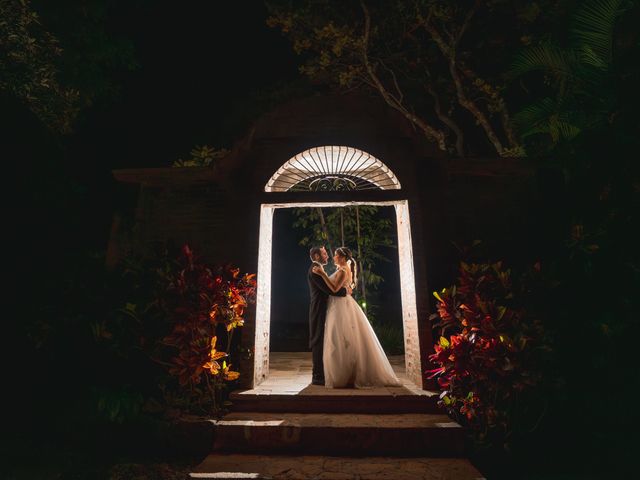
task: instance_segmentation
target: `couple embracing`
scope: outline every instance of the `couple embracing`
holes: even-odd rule
[[[356,281],[357,267],[351,253],[346,247],[337,248],[333,259],[337,270],[329,277],[323,269],[329,259],[325,247],[314,247],[310,249],[311,266],[308,272],[308,281],[310,292],[310,303],[309,314],[310,334],[309,345],[312,350],[313,367],[312,380],[313,385],[325,385],[330,388],[361,388],[381,386],[400,386],[401,383],[395,374],[366,316],[351,294]]]

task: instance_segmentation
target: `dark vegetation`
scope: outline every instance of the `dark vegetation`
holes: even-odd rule
[[[513,2],[423,2],[393,1],[392,15],[381,9],[387,2],[303,2],[270,2],[270,23],[290,37],[316,90],[361,88],[382,97],[393,109],[416,114],[415,127],[453,156],[498,155],[534,163],[542,170],[560,171],[565,179],[564,202],[548,207],[560,210],[565,240],[512,258],[479,248],[461,253],[461,275],[438,287],[442,336],[434,359],[445,394],[442,400],[453,416],[473,427],[477,465],[489,478],[610,477],[629,467],[638,415],[633,403],[639,384],[635,355],[640,293],[638,172],[640,85],[637,1],[613,0]],[[209,50],[226,35],[213,40],[198,33],[211,31],[203,19],[239,15],[235,7],[214,6],[202,14],[172,18],[169,12],[142,0],[131,2],[95,0],[54,9],[48,3],[0,1],[2,127],[9,140],[4,144],[9,212],[6,287],[11,306],[5,319],[6,389],[10,465],[37,465],[29,470],[11,466],[14,478],[43,478],[53,472],[60,478],[98,478],[110,474],[124,478],[139,467],[127,465],[111,470],[113,463],[174,463],[178,471],[197,459],[185,438],[204,445],[207,432],[180,433],[169,420],[172,413],[198,407],[198,401],[177,401],[158,379],[176,379],[146,349],[148,339],[170,334],[145,326],[161,309],[148,306],[160,291],[158,268],[166,276],[180,271],[180,253],[152,255],[132,271],[104,272],[103,254],[112,213],[110,168],[170,164],[196,144],[227,146],[261,110],[311,88],[295,78],[289,52],[278,35],[256,28],[283,59],[254,52],[261,42],[239,47],[227,63],[252,66],[241,78],[257,71],[281,71],[282,79],[265,76],[257,93],[245,82],[234,92],[247,106],[219,113],[216,101],[232,86],[221,77],[234,79],[233,68],[196,67],[202,61],[220,66]],[[180,21],[176,35],[194,40],[178,45],[191,54],[181,57],[158,24],[144,22],[155,13],[164,27]],[[194,136],[179,125],[188,114],[181,106],[198,103],[200,131]],[[177,120],[173,128],[151,120],[153,113],[166,108]],[[257,9],[247,14],[247,29],[264,24],[267,12]],[[134,97],[151,86],[154,93],[137,104]],[[176,98],[165,90],[181,78]],[[175,127],[176,139],[168,146],[162,142]],[[208,119],[219,116],[230,121],[212,125]],[[140,39],[148,33],[162,48]],[[454,360],[439,354],[456,348]],[[207,83],[213,74],[221,78],[212,88]],[[266,57],[280,68],[267,70]],[[223,364],[215,375],[226,376]]]

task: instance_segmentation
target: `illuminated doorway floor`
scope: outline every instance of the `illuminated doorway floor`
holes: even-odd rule
[[[311,399],[319,401],[326,400],[326,408],[331,411],[331,397],[335,402],[346,397],[361,401],[351,403],[347,402],[340,402],[346,409],[348,404],[358,411],[366,411],[367,404],[362,402],[381,400],[393,400],[397,402],[402,399],[423,406],[424,410],[437,411],[435,404],[438,398],[439,392],[423,390],[412,383],[405,374],[404,359],[402,355],[388,357],[395,372],[403,385],[399,387],[384,387],[359,389],[351,388],[343,388],[335,389],[311,384],[312,361],[310,352],[270,352],[269,377],[255,388],[246,390],[239,390],[232,393],[231,401],[235,403],[252,401],[259,402],[264,409],[271,399],[276,407],[278,403],[284,408],[283,402],[288,403],[299,399],[297,406],[307,405],[311,408]],[[249,405],[242,405],[244,410]]]

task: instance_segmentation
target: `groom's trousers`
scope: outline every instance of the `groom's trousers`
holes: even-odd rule
[[[313,361],[312,379],[314,381],[324,381],[323,356],[323,337],[312,347],[312,363]]]

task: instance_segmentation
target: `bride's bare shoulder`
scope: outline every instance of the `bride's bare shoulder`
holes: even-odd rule
[[[346,278],[350,278],[352,274],[349,268],[347,267],[340,267],[340,269],[344,274]]]

